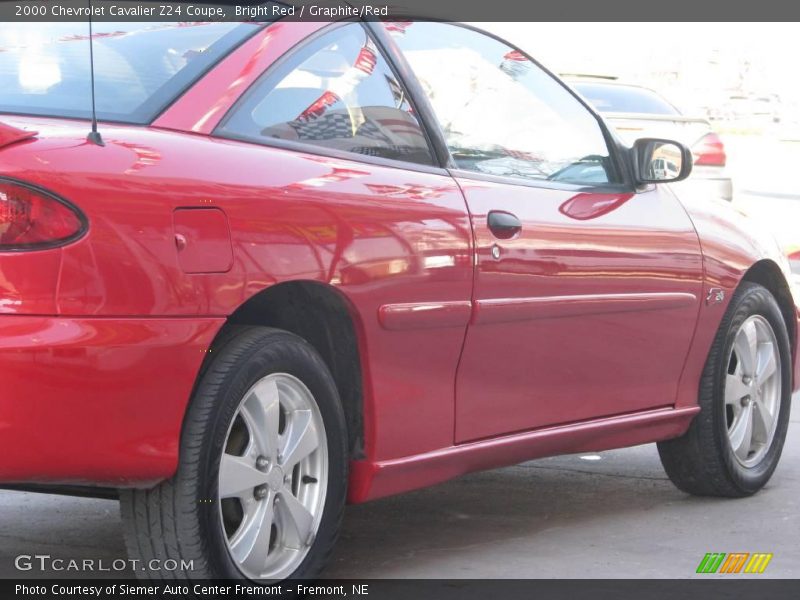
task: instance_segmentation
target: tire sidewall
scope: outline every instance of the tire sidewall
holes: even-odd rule
[[[790,343],[784,319],[776,302],[767,289],[757,285],[749,285],[733,299],[735,303],[727,329],[723,352],[716,366],[714,398],[714,423],[715,435],[722,459],[734,485],[744,492],[753,493],[762,487],[769,480],[779,461],[788,427],[792,390],[792,359]],[[781,392],[778,422],[770,447],[765,455],[759,463],[751,467],[742,466],[734,455],[728,436],[725,403],[725,384],[729,359],[736,336],[742,324],[754,314],[763,317],[770,325],[778,341],[781,369]]]
[[[305,578],[315,576],[323,565],[328,552],[336,540],[346,493],[347,475],[346,425],[334,381],[323,361],[305,341],[289,333],[276,332],[263,345],[247,356],[225,375],[221,386],[217,381],[207,386],[208,373],[203,379],[195,394],[198,400],[189,411],[211,410],[202,435],[202,455],[195,478],[198,496],[198,518],[201,536],[208,541],[206,547],[209,570],[208,577],[214,579],[246,579],[230,555],[222,526],[217,496],[219,467],[229,428],[247,391],[260,379],[271,374],[284,373],[294,376],[308,388],[317,404],[324,424],[328,449],[328,481],[323,512],[313,545],[302,562],[289,578]]]

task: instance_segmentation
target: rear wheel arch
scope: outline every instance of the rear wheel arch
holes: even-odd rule
[[[254,295],[230,315],[226,324],[217,335],[211,346],[212,350],[205,363],[213,359],[215,349],[222,345],[238,325],[264,326],[288,331],[304,339],[319,353],[334,378],[344,410],[348,434],[348,448],[351,458],[362,458],[364,453],[364,409],[366,384],[362,362],[361,342],[363,330],[358,313],[348,298],[333,286],[313,281],[291,281],[274,285]]]

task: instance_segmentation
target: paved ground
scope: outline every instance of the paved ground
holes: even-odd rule
[[[796,541],[800,525],[800,407],[797,396],[783,459],[769,486],[756,496],[742,500],[696,499],[678,492],[664,476],[654,445],[601,453],[596,461],[579,456],[558,457],[473,475],[428,489],[347,509],[342,540],[327,576],[365,578],[375,577],[514,578],[690,577],[705,552],[774,552],[774,557],[763,577],[800,578],[800,546]],[[125,556],[117,502],[0,491],[0,577],[29,576],[14,570],[14,557],[20,554],[45,554],[65,558],[104,558],[108,561]]]

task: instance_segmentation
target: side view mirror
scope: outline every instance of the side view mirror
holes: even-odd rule
[[[686,179],[692,171],[692,155],[690,150],[684,145],[674,141],[662,139],[646,138],[635,141],[633,148],[634,172],[638,184],[675,182]]]

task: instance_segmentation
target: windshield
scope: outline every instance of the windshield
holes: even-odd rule
[[[229,52],[258,30],[259,24],[215,23],[151,23],[95,23],[93,36],[97,116],[102,120],[141,124],[149,123],[179,95]],[[0,29],[0,112],[74,118],[91,118],[90,64],[88,23],[20,23]]]
[[[600,112],[639,113],[665,115],[679,115],[679,111],[660,96],[651,90],[639,87],[614,84],[580,83],[573,83],[573,87],[582,95]]]

